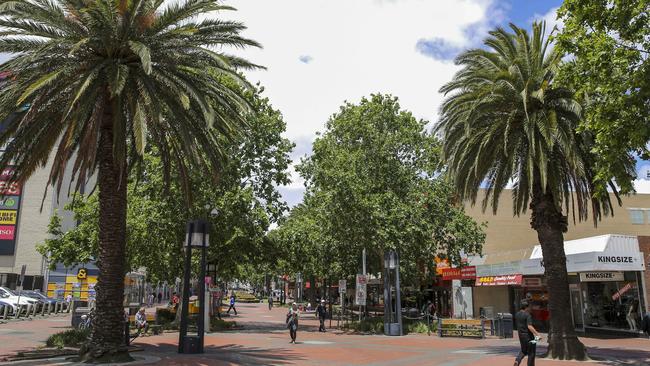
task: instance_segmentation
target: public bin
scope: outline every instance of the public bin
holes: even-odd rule
[[[498,335],[502,338],[513,338],[513,319],[512,314],[508,313],[499,313],[499,314],[501,318],[501,334]]]

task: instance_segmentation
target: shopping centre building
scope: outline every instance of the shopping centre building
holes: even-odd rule
[[[650,276],[646,268],[650,262],[650,194],[637,194],[623,198],[623,205],[615,208],[614,216],[606,217],[595,227],[593,222],[571,223],[565,237],[565,249],[571,299],[571,311],[576,330],[587,333],[615,333],[623,335],[638,328],[645,309],[650,310],[648,303]],[[453,315],[461,317],[492,317],[499,313],[514,313],[521,300],[527,298],[531,304],[536,325],[542,328],[548,328],[549,313],[547,306],[549,296],[544,275],[543,257],[536,233],[530,226],[530,213],[512,217],[512,202],[507,191],[502,198],[496,216],[489,210],[483,213],[479,205],[466,207],[466,212],[478,222],[486,223],[486,242],[481,256],[469,256],[467,265],[462,271],[447,269],[441,272],[441,282],[450,282],[449,295],[453,310]]]

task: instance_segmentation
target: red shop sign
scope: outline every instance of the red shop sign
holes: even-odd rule
[[[522,274],[517,274],[515,275],[491,276],[477,277],[476,280],[475,286],[489,286],[510,285],[522,285]]]
[[[446,268],[442,269],[442,280],[457,280],[472,279],[472,280],[476,278],[476,266],[466,266],[461,268]]]

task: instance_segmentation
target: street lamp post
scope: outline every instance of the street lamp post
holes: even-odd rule
[[[384,254],[384,330],[384,335],[403,335],[402,328],[401,305],[399,269],[399,256],[397,252],[393,250],[390,250]],[[391,278],[394,278],[395,284],[394,287],[395,295],[395,299],[393,299],[393,286]],[[394,277],[390,273],[394,271]]]
[[[206,258],[206,250],[209,244],[209,227],[208,222],[201,220],[188,221],[187,228],[186,239],[184,244],[186,253],[184,273],[183,293],[181,313],[181,319],[178,350],[179,353],[203,353],[205,326],[204,318],[205,308],[205,280]],[[197,336],[187,336],[189,309],[189,299],[191,271],[191,257],[193,248],[197,248],[201,250],[201,260],[199,272],[199,315],[197,318]]]

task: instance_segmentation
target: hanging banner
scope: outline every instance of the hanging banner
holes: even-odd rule
[[[461,268],[444,268],[441,272],[443,280],[474,280],[476,277],[476,266],[466,266]]]
[[[477,277],[476,280],[475,286],[490,286],[513,285],[522,285],[522,274],[516,274],[514,275],[493,276]]]
[[[367,293],[366,289],[367,283],[367,276],[358,274],[356,277],[356,288],[355,305],[366,305],[366,299]]]

